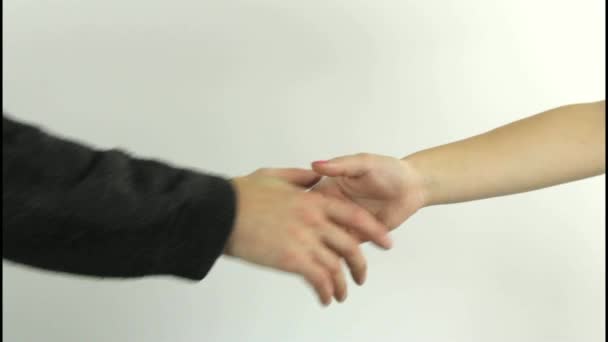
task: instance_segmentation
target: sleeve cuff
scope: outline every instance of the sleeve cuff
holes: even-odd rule
[[[186,184],[191,195],[179,210],[173,225],[169,229],[173,230],[172,237],[171,249],[167,256],[170,268],[169,273],[193,280],[201,280],[206,276],[222,253],[232,230],[236,214],[236,192],[229,180],[215,176],[205,175],[199,175]]]

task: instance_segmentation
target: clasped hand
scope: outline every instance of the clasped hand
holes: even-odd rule
[[[300,275],[314,288],[322,305],[328,305],[333,297],[342,303],[348,294],[342,263],[346,263],[355,282],[361,286],[366,279],[367,263],[360,246],[361,242],[369,241],[382,248],[389,249],[392,244],[387,232],[397,227],[424,204],[424,195],[418,184],[422,182],[400,159],[376,155],[359,154],[313,163],[312,170],[298,169],[262,169],[246,176],[235,178],[233,183],[237,193],[237,213],[233,231],[226,245],[225,254],[260,265]]]

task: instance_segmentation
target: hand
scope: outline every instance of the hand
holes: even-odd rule
[[[312,190],[327,196],[350,201],[366,209],[391,230],[400,225],[420,208],[424,206],[425,198],[423,177],[410,165],[406,161],[391,157],[371,154],[359,154],[337,158],[327,161],[313,162],[313,170],[322,175],[331,177],[323,179]],[[366,241],[365,237],[359,236],[361,240]]]
[[[339,301],[343,301],[347,294],[345,277],[342,271],[341,258],[345,258],[355,282],[362,285],[366,276],[367,266],[357,240],[344,231],[349,228],[385,248],[391,247],[386,228],[367,212],[353,204],[327,198],[317,193],[305,192],[308,188],[318,182],[321,177],[311,170],[291,169],[267,169],[257,171],[250,175],[232,180],[238,196],[235,226],[226,246],[224,253],[261,265],[301,275],[315,288],[322,303],[328,306],[333,295]]]

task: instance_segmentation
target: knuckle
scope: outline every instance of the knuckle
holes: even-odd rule
[[[324,290],[331,293],[332,283],[331,277],[329,273],[324,272],[322,276],[321,277],[321,285]]]
[[[331,262],[328,266],[329,271],[333,274],[339,273],[341,269],[341,265],[339,260],[337,258]]]
[[[359,246],[355,243],[354,242],[350,242],[346,247],[344,250],[344,253],[345,257],[349,258],[353,258],[359,256],[360,254],[360,250]]]
[[[321,212],[316,208],[312,206],[305,206],[299,208],[298,213],[299,211],[299,217],[305,224],[315,226],[320,226],[323,221],[323,216]]]
[[[284,251],[280,254],[278,263],[280,268],[288,271],[292,272],[296,270],[300,259],[298,255],[295,251],[289,249]]]
[[[293,240],[300,242],[306,240],[307,235],[307,231],[301,226],[295,225],[288,229],[288,231],[289,237]]]
[[[368,222],[369,215],[364,209],[358,208],[353,208],[352,211],[351,215],[353,222],[359,225],[363,225],[363,224]]]
[[[323,274],[324,273],[316,272],[308,275],[307,278],[310,283],[317,288],[321,289],[325,287],[324,286],[326,282],[325,277]]]
[[[323,195],[317,192],[307,192],[303,194],[302,198],[305,203],[309,205],[318,205],[322,203],[324,199]]]

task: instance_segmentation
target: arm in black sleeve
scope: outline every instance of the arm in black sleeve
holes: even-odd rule
[[[218,177],[172,167],[155,161],[135,159],[117,150],[97,151],[78,144],[51,136],[34,127],[11,120],[3,115],[3,206],[2,217],[3,239],[3,258],[17,262],[51,270],[96,276],[125,277],[167,274],[193,279],[202,279],[220,255],[231,231],[235,213],[235,193],[229,181]]]

